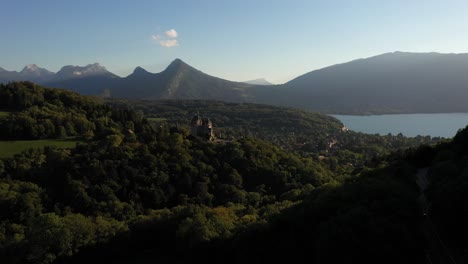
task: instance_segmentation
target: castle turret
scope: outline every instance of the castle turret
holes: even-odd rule
[[[194,126],[198,126],[202,125],[203,121],[201,117],[198,115],[197,115],[193,117],[191,121],[191,125]]]
[[[202,120],[201,118],[198,114],[192,118],[191,122],[191,126],[190,131],[192,136],[197,136],[198,132],[198,126],[199,128],[202,124]]]
[[[213,125],[210,119],[208,118],[204,118],[202,119],[198,113],[197,115],[192,118],[191,123],[191,127],[190,132],[191,130],[191,135],[194,136],[201,137],[210,140],[214,138]]]
[[[208,128],[212,128],[212,123],[210,119],[209,118],[205,118],[202,120],[202,124],[203,126]]]

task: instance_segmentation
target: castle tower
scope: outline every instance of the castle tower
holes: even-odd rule
[[[191,126],[190,131],[192,136],[198,136],[198,133],[199,127],[203,125],[203,122],[200,116],[198,114],[192,118],[191,122]]]
[[[199,114],[198,114],[192,118],[190,131],[192,136],[200,137],[204,138],[208,140],[212,140],[215,136],[214,137],[213,125],[210,119],[208,118],[201,118]]]

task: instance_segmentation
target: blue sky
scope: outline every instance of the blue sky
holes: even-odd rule
[[[213,0],[142,0],[114,1],[16,0],[1,0],[0,29],[0,67],[9,70],[20,70],[27,64],[34,63],[55,72],[65,65],[82,65],[99,62],[109,70],[121,76],[129,75],[136,66],[141,66],[151,72],[161,72],[174,58],[179,58],[208,74],[231,80],[241,81],[263,77],[275,83],[285,82],[297,76],[313,70],[334,64],[395,51],[459,53],[468,53],[468,0],[394,0],[388,1],[372,0],[237,0],[233,1]]]

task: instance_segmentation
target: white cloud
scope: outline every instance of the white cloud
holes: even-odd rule
[[[165,34],[167,37],[172,38],[177,38],[178,36],[178,34],[176,30],[175,29],[171,29],[167,31],[166,30]]]
[[[169,47],[179,46],[178,39],[177,41],[178,34],[176,30],[175,29],[171,29],[167,31],[165,31],[165,36],[162,36],[158,34],[156,35],[152,35],[151,38],[161,46],[164,47],[171,48]]]
[[[176,39],[169,39],[167,40],[163,40],[159,41],[159,44],[163,47],[172,47],[180,45],[178,44],[178,40]]]

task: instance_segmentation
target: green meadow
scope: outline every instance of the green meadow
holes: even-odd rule
[[[63,139],[48,139],[44,140],[37,140],[15,141],[0,141],[0,158],[7,158],[19,153],[25,150],[32,148],[42,148],[48,146],[60,148],[74,148],[79,141],[75,140]]]
[[[158,123],[166,121],[166,118],[157,118],[149,117],[151,118],[147,118],[149,122],[156,123]]]
[[[0,111],[0,118],[4,118],[7,117],[10,112],[2,111]]]

